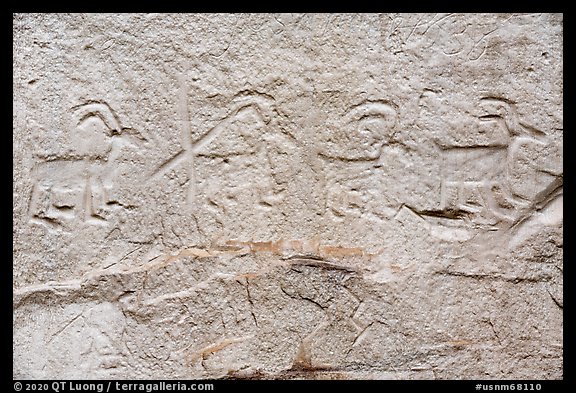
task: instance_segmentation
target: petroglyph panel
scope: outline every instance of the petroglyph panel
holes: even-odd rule
[[[15,14],[13,18],[13,334],[13,378],[445,379],[559,379],[563,377],[563,16],[559,14],[93,14],[87,15]]]

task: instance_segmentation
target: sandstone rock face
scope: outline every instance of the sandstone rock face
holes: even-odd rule
[[[317,14],[238,15],[136,14],[44,15],[22,14],[13,17],[13,378],[249,378],[458,379],[463,378],[556,379],[563,378],[563,120],[562,15],[546,14]]]

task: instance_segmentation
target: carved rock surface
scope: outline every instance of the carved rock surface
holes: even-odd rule
[[[562,14],[231,14],[223,15],[153,14],[16,14],[13,18],[13,378],[100,378],[559,379],[563,378],[563,119]]]

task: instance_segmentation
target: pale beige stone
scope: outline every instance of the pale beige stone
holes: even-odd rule
[[[563,377],[563,20],[562,14],[15,14],[13,18],[13,303],[13,378],[66,378],[559,379]]]

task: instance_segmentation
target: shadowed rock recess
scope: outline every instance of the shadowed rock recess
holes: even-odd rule
[[[13,378],[474,379],[561,379],[563,375],[563,15],[551,14],[15,14],[13,22]]]

